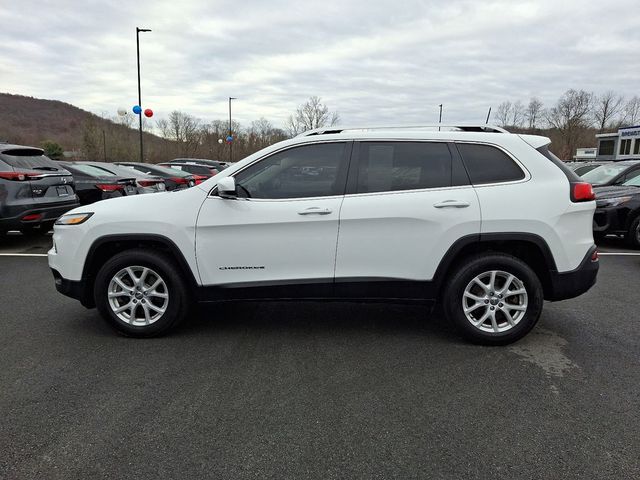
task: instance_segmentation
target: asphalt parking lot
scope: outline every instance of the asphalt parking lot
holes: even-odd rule
[[[48,478],[321,478],[490,478],[495,479],[640,478],[640,255],[626,255],[623,243],[609,239],[604,245],[598,284],[586,295],[566,302],[547,303],[540,323],[526,339],[510,347],[479,347],[461,342],[437,313],[427,318],[420,306],[331,303],[240,303],[209,306],[169,337],[140,341],[116,336],[96,315],[56,292],[44,257],[21,255],[43,255],[51,239],[25,239],[17,234],[0,239],[0,392],[0,479]]]

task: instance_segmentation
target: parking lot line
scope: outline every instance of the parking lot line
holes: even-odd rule
[[[0,256],[7,257],[47,257],[47,254],[41,254],[21,253],[0,253]]]

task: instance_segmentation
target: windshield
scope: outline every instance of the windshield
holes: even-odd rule
[[[74,169],[78,171],[86,174],[93,177],[97,177],[116,176],[112,173],[107,171],[90,165],[84,164],[76,164],[68,166],[70,169]]]
[[[600,166],[582,175],[582,179],[592,184],[602,184],[606,183],[628,168],[630,165],[611,164]]]
[[[11,150],[6,150],[0,154],[0,159],[15,169],[43,169],[61,170],[60,166],[44,155],[43,155],[41,151],[36,149],[15,149]]]

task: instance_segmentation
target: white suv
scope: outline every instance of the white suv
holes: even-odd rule
[[[176,192],[112,199],[76,209],[57,221],[49,261],[59,291],[97,309],[112,326],[125,335],[145,337],[163,333],[187,317],[191,303],[238,299],[304,299],[375,300],[440,302],[446,315],[468,340],[489,344],[507,344],[524,336],[538,321],[544,300],[560,300],[581,295],[595,283],[599,262],[591,233],[595,203],[591,184],[584,183],[548,151],[549,138],[511,134],[497,127],[479,126],[440,127],[442,131],[421,127],[314,130],[257,152],[194,188]]]

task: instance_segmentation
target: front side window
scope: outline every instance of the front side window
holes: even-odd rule
[[[357,193],[368,193],[433,188],[451,186],[452,170],[452,164],[450,151],[445,143],[417,142],[361,142],[358,151]]]
[[[262,199],[277,199],[314,197],[340,195],[344,193],[346,173],[346,165],[345,156],[346,142],[322,143],[295,147],[272,155],[250,166],[236,175],[235,179],[239,197]]]
[[[482,184],[497,183],[520,180],[525,178],[525,174],[522,170],[508,155],[498,148],[488,145],[459,143],[457,146],[469,174],[471,182],[475,185]]]

